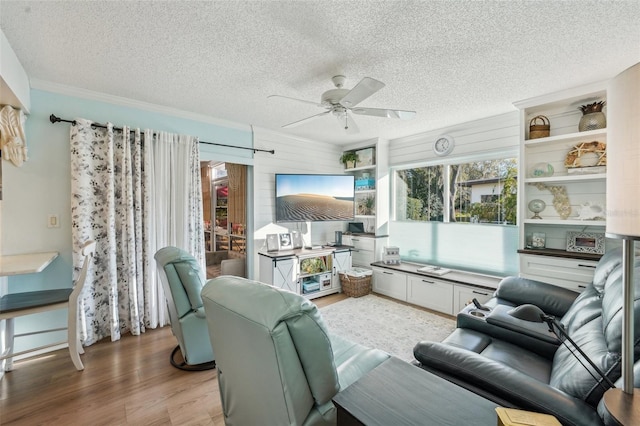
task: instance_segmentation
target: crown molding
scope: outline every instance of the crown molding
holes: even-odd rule
[[[164,114],[185,119],[211,124],[223,127],[241,130],[251,132],[251,125],[238,123],[228,120],[214,118],[210,116],[190,112],[170,107],[145,102],[132,99],[65,85],[37,79],[31,79],[31,88],[74,97],[128,107],[134,108],[156,113]]]

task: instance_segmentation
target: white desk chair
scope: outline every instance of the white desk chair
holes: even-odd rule
[[[84,353],[77,328],[78,318],[78,299],[85,282],[89,264],[95,252],[96,242],[88,241],[82,246],[83,265],[79,275],[72,288],[46,290],[7,294],[0,298],[0,320],[7,320],[7,334],[6,339],[7,347],[0,357],[0,361],[7,359],[5,370],[10,371],[12,367],[12,357],[67,343],[71,358],[77,370],[83,370],[84,368],[79,355]],[[15,353],[13,352],[14,344],[14,321],[16,317],[59,309],[68,309],[67,341],[53,343]],[[64,330],[64,328],[37,331],[29,334],[37,334],[55,331]]]

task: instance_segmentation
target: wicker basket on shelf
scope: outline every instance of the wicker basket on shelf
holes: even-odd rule
[[[366,295],[370,293],[372,289],[371,280],[371,275],[357,276],[350,275],[346,273],[340,273],[340,280],[343,293],[347,296],[357,298]]]
[[[530,126],[529,139],[534,139],[546,137],[550,136],[550,123],[548,117],[541,115],[539,115],[532,118],[530,122]]]

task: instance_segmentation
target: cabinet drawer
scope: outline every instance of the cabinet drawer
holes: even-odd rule
[[[384,269],[373,268],[372,287],[373,291],[382,294],[404,301],[407,301],[407,277],[404,273],[395,272]]]
[[[361,250],[352,252],[352,263],[357,266],[362,266],[370,268],[371,263],[375,262],[373,251]]]
[[[351,245],[356,249],[361,250],[365,250],[373,252],[375,245],[375,241],[373,238],[359,237],[351,236],[350,241],[351,239]]]
[[[454,285],[453,310],[454,315],[458,313],[475,298],[482,304],[490,299],[493,295],[494,291],[457,285]]]
[[[549,256],[541,256],[520,254],[520,274],[522,277],[529,278],[545,282],[577,291],[582,291],[586,285],[592,282],[597,261],[560,258]]]
[[[445,282],[429,277],[416,277],[410,276],[408,279],[408,288],[407,301],[411,303],[451,315],[453,314],[453,284]]]

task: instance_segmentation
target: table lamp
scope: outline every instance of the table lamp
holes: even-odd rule
[[[622,389],[610,389],[605,394],[605,405],[613,417],[622,424],[640,424],[640,420],[631,416],[640,414],[640,389],[634,390],[633,366],[634,362],[634,281],[633,274],[635,241],[640,239],[640,167],[640,62],[622,72],[611,80],[607,92],[607,113],[608,131],[607,157],[608,161],[606,191],[606,237],[623,240],[622,271],[623,288],[622,357],[622,373],[623,385]]]

